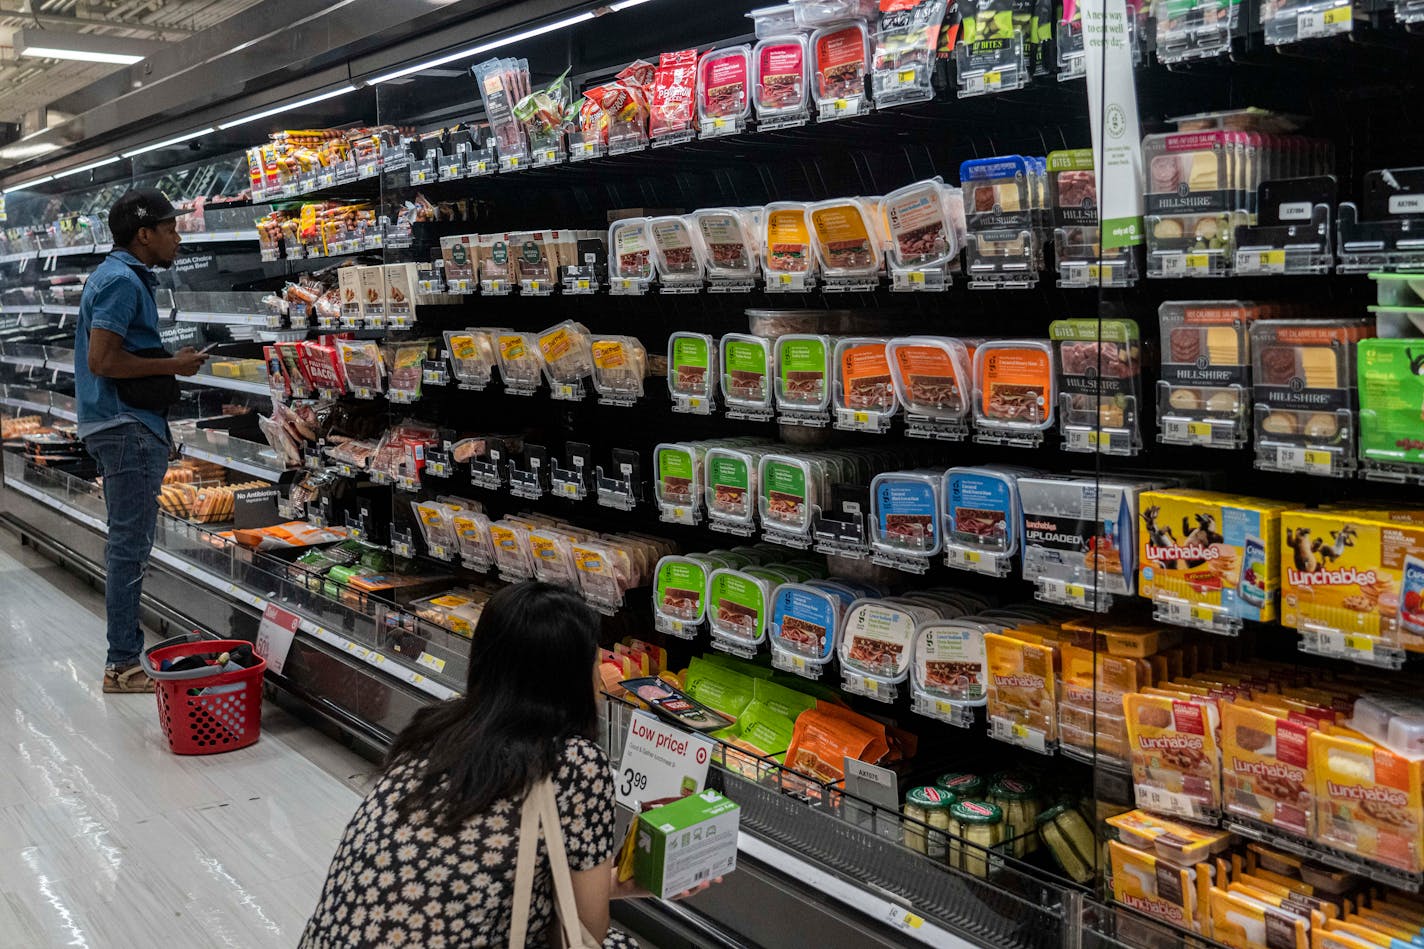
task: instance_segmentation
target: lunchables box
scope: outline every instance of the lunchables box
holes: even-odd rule
[[[1408,760],[1352,731],[1337,728],[1331,732],[1315,731],[1309,735],[1308,746],[1313,772],[1315,799],[1315,842],[1412,874],[1424,870],[1424,804],[1421,800],[1424,762]]]
[[[1266,621],[1276,619],[1280,554],[1279,519],[1287,504],[1195,489],[1145,491],[1140,500],[1139,594],[1161,604],[1157,618],[1182,625],[1212,627],[1239,627],[1239,620]]]
[[[1288,510],[1282,513],[1281,623],[1308,636],[1319,636],[1321,631],[1345,635],[1369,637],[1371,642],[1354,642],[1356,648],[1368,651],[1401,647],[1414,651],[1424,651],[1424,519],[1394,516],[1387,510],[1320,510]]]

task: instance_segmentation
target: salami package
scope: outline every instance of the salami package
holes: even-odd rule
[[[669,53],[663,53],[651,80],[651,86],[648,96],[649,134],[654,138],[692,129],[696,113],[694,98],[699,74],[698,55],[695,49]]]

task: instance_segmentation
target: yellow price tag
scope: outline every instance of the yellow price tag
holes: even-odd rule
[[[866,692],[874,694],[874,693],[878,692],[879,684],[876,680],[867,678],[863,680]]]
[[[898,81],[903,84],[908,84],[915,81],[916,73],[915,69],[901,69],[898,74]]]
[[[1304,455],[1305,463],[1308,467],[1319,466],[1329,468],[1331,464],[1331,456],[1328,451],[1315,449],[1317,450],[1306,450]]]
[[[720,129],[726,127],[726,120],[723,118],[714,118],[713,123],[714,127]]]
[[[912,913],[906,913],[903,918],[905,925],[912,929],[917,929],[921,927],[924,919]]]
[[[590,280],[586,279],[578,279],[576,282],[577,289],[582,290],[588,290],[591,286]]]
[[[1285,263],[1285,251],[1282,249],[1276,249],[1259,253],[1259,262],[1262,267],[1269,267],[1276,266],[1283,267]]]
[[[803,670],[806,668],[807,664],[805,659],[800,657],[792,657],[792,662],[795,669],[799,670]]]
[[[1187,254],[1185,257],[1185,267],[1189,270],[1205,270],[1209,268],[1210,264],[1210,257],[1206,254]]]
[[[530,286],[532,291],[536,291],[540,290],[541,286],[541,282],[538,280],[530,280]]]
[[[981,561],[981,554],[977,551],[966,551],[964,554],[964,558],[967,563],[976,564]]]
[[[577,496],[579,490],[579,486],[572,482],[564,482],[563,485],[564,493],[571,496]]]
[[[1095,263],[1087,265],[1087,271],[1089,279],[1095,281],[1101,278],[1101,266]]]
[[[1013,723],[1011,727],[1011,733],[1014,738],[1019,739],[1028,739],[1028,730],[1026,726],[1020,723]]]
[[[1373,653],[1374,649],[1374,640],[1369,636],[1362,634],[1347,634],[1344,638],[1347,650],[1366,653]]]
[[[1351,18],[1351,8],[1347,6],[1332,9],[1325,12],[1323,18],[1323,22],[1328,25],[1333,25],[1349,21]]]
[[[793,278],[791,274],[787,273],[779,274],[779,281],[782,286],[789,286],[792,282]]]
[[[676,519],[681,519],[685,517],[687,513],[687,509],[676,505],[672,510],[673,517]]]
[[[1200,421],[1193,421],[1188,423],[1188,434],[1193,437],[1199,437],[1210,438],[1211,434],[1211,427],[1209,423]]]
[[[695,409],[700,408],[702,404],[702,399],[699,397],[692,397],[688,399],[688,407]]]
[[[869,420],[869,416],[868,412],[858,411],[854,413],[854,421],[858,424],[866,424]]]
[[[1000,71],[992,71],[984,74],[984,82],[986,86],[997,86],[1001,84],[1002,78]]]
[[[849,106],[848,100],[841,98],[837,98],[834,103],[834,109],[837,111],[846,111]]]
[[[425,677],[418,673],[412,673],[411,678],[411,683],[418,685],[425,681]]]
[[[509,163],[511,168],[518,167],[519,163],[519,159],[518,156],[514,156],[509,159]]]
[[[1076,600],[1086,600],[1086,591],[1084,585],[1069,583],[1065,588],[1067,596]]]
[[[949,703],[942,700],[936,700],[935,710],[937,714],[946,715],[954,714],[954,707]]]
[[[1194,604],[1190,608],[1190,616],[1194,621],[1211,623],[1215,621],[1215,616],[1214,611],[1210,605]]]
[[[908,275],[908,281],[912,284],[925,284],[925,274],[921,271],[911,271]]]

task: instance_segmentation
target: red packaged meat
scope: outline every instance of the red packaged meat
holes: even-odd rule
[[[697,82],[698,56],[696,49],[663,54],[653,77],[648,97],[649,136],[657,137],[692,129],[694,119],[694,94]]]
[[[743,45],[710,51],[703,56],[698,66],[698,109],[704,129],[714,120],[741,122],[750,112],[751,49]]]

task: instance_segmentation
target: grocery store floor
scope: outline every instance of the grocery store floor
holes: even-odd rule
[[[373,767],[267,702],[261,741],[247,749],[210,757],[182,758],[168,752],[151,695],[104,696],[99,688],[105,645],[102,595],[0,530],[0,949],[139,946],[294,947],[319,892],[330,858]]]

